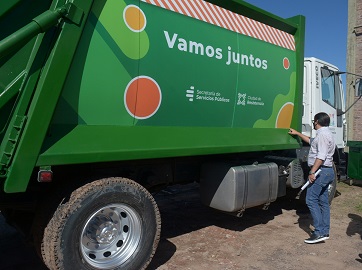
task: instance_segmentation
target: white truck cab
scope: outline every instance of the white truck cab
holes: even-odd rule
[[[303,106],[302,129],[303,134],[311,137],[315,137],[315,131],[313,128],[312,121],[315,114],[323,111],[329,115],[331,120],[330,125],[330,129],[335,137],[335,142],[339,151],[342,151],[346,145],[347,139],[346,117],[344,113],[345,109],[345,100],[342,82],[338,68],[335,66],[319,59],[312,57],[304,59]]]
[[[313,128],[312,122],[314,118],[314,115],[320,112],[326,112],[330,117],[330,124],[329,128],[334,136],[336,145],[336,149],[334,157],[334,162],[338,179],[347,179],[347,156],[344,150],[347,143],[347,122],[345,112],[345,100],[340,70],[335,66],[322,60],[312,57],[304,59],[303,105],[302,128],[302,133],[307,136],[312,137],[316,137],[316,132]],[[310,146],[304,146],[303,155],[305,157]]]

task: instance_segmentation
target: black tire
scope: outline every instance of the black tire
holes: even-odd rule
[[[335,177],[332,183],[329,185],[328,190],[329,204],[331,204],[333,199],[334,199],[336,191],[336,190],[338,179],[336,168],[335,164],[333,164],[333,168]]]
[[[335,164],[333,164],[333,168],[335,176],[335,177],[332,183],[329,185],[328,190],[328,194],[329,204],[331,204],[333,199],[334,199],[336,193],[336,189],[338,180],[337,171],[336,173],[336,168]],[[295,197],[297,197],[299,202],[303,204],[306,204],[306,190],[305,190],[299,194],[300,195]],[[295,190],[292,194],[297,193]],[[309,179],[305,180],[308,181],[308,180]],[[298,192],[300,191],[299,189]]]
[[[120,178],[108,178],[95,181],[85,185],[73,191],[67,202],[60,204],[44,231],[42,250],[42,256],[45,263],[51,270],[60,269],[113,269],[138,270],[145,269],[151,260],[156,250],[160,238],[161,222],[160,214],[155,201],[150,193],[140,185],[128,179]]]

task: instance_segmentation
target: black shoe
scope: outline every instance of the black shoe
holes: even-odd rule
[[[329,234],[328,237],[328,238],[327,237],[327,235],[319,236],[318,236],[314,234],[309,238],[304,240],[305,243],[312,244],[324,241],[324,240],[328,239],[329,238]]]
[[[329,234],[326,234],[322,236],[325,237],[325,240],[329,239]],[[313,230],[311,230],[310,233],[311,237],[313,235],[315,231]]]

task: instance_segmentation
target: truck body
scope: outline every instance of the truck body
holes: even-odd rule
[[[302,187],[306,177],[306,146],[288,133],[288,127],[303,129],[303,133],[313,135],[310,118],[319,111],[326,111],[332,118],[332,127],[338,141],[336,151],[336,170],[343,165],[338,159],[343,147],[345,120],[337,115],[344,107],[340,77],[334,73],[338,68],[314,58],[304,59],[304,17],[281,18],[242,1],[201,0],[191,1],[108,0],[40,1],[10,0],[0,4],[0,27],[5,30],[0,33],[0,181],[0,210],[7,220],[30,235],[36,248],[49,269],[145,269],[152,258],[160,238],[161,218],[152,194],[172,184],[198,182],[203,203],[211,207],[240,216],[246,208],[262,205],[266,208],[273,201],[286,194],[287,190]],[[324,83],[334,88],[335,98],[326,97]],[[330,199],[334,196],[335,182],[330,190]]]

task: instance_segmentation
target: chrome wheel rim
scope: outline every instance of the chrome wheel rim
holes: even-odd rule
[[[99,269],[111,269],[121,265],[131,257],[134,253],[139,245],[142,231],[141,220],[140,216],[134,209],[127,205],[123,204],[111,204],[96,211],[86,221],[81,234],[80,241],[80,249],[83,259],[92,266]]]
[[[328,189],[328,194],[330,195],[332,191],[334,186],[332,185],[334,184],[329,184]]]

